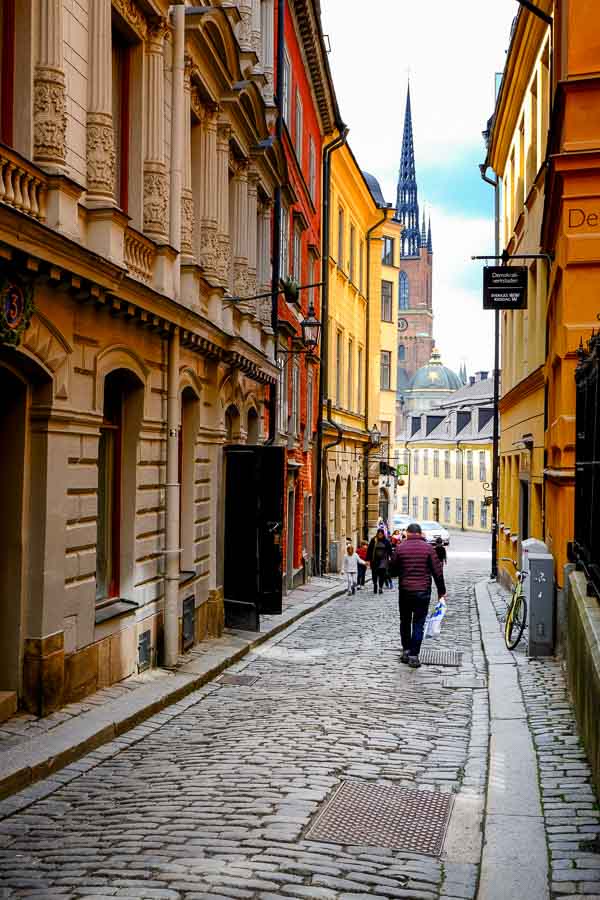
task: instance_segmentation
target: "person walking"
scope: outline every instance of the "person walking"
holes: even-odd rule
[[[437,556],[443,567],[447,562],[447,553],[445,548],[441,537],[437,537],[435,542],[434,549]]]
[[[366,573],[368,564],[367,561],[367,555],[368,543],[365,541],[361,541],[360,545],[357,549],[357,555],[359,559],[358,564],[357,590],[361,590],[365,585]]]
[[[373,588],[375,593],[383,594],[383,586],[386,580],[388,567],[392,554],[392,548],[383,528],[378,528],[376,534],[370,541],[367,551],[367,559],[371,567],[373,583]]]
[[[348,589],[348,596],[355,594],[359,562],[359,557],[355,552],[352,544],[348,544],[342,567],[343,573],[346,574]]]
[[[414,669],[422,666],[419,658],[425,623],[431,598],[432,578],[435,582],[439,600],[445,599],[446,591],[442,565],[435,551],[422,535],[421,527],[416,523],[411,523],[407,528],[407,539],[398,545],[391,564],[392,573],[398,575],[399,591],[399,609],[401,642],[403,651],[401,661]]]

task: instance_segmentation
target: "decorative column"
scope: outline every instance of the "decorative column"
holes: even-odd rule
[[[169,212],[169,189],[164,157],[164,126],[165,114],[164,91],[164,38],[168,28],[166,20],[160,19],[149,28],[146,44],[146,90],[147,106],[145,126],[144,197],[144,232],[153,239],[161,243],[167,243]]]
[[[239,9],[241,20],[238,26],[238,40],[242,51],[252,51],[252,23],[253,13],[252,6],[253,0],[239,0]]]
[[[258,198],[257,194],[258,184],[258,176],[252,170],[248,175],[247,200],[247,269],[246,288],[248,297],[257,294],[258,237]],[[257,307],[257,302],[253,302],[252,307],[256,315]]]
[[[66,132],[65,83],[63,49],[63,0],[39,0],[38,6],[37,39],[37,49],[34,79],[34,161],[45,168],[62,170],[65,164],[66,154]]]
[[[252,11],[251,26],[252,30],[251,35],[253,49],[259,58],[259,66],[261,62],[261,0],[252,0]]]
[[[228,123],[219,123],[217,130],[217,176],[216,180],[218,232],[217,265],[217,273],[219,281],[225,286],[229,284],[230,247],[229,194],[229,142],[231,130]]]
[[[87,116],[87,187],[88,199],[104,205],[114,205],[115,172],[116,168],[112,112],[112,64],[111,41],[111,4],[103,0],[89,0],[89,104]]]
[[[230,225],[232,242],[233,282],[234,293],[238,296],[245,296],[248,292],[248,253],[249,209],[248,196],[249,192],[248,177],[248,162],[244,160],[237,163],[233,181],[233,221]]]
[[[273,103],[274,53],[274,11],[273,0],[262,0],[261,5],[261,29],[262,49],[261,56],[262,68],[267,80],[267,83],[264,89],[265,101],[269,103]]]
[[[195,92],[192,92],[192,100],[199,115],[202,115],[201,150],[200,158],[201,174],[201,194],[199,198],[201,206],[200,261],[204,269],[206,277],[213,281],[217,277],[218,245],[217,233],[218,229],[217,186],[218,155],[217,150],[217,108],[213,107],[202,111],[200,102]]]
[[[270,267],[272,231],[272,200],[266,200],[260,207],[259,219],[260,239],[259,244],[260,250],[258,264],[258,288],[257,293],[265,293],[271,290],[272,282],[272,273]],[[266,329],[271,329],[271,298],[265,298],[259,302],[259,319]]]
[[[181,231],[181,252],[184,257],[194,257],[194,203],[192,191],[191,133],[191,71],[192,65],[191,60],[187,55],[184,76],[184,149],[183,172]]]

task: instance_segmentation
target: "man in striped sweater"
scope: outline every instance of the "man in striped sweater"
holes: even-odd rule
[[[434,550],[423,537],[420,526],[416,523],[411,523],[407,529],[407,539],[396,546],[396,550],[391,563],[391,573],[398,576],[399,590],[400,635],[403,650],[401,661],[413,668],[420,668],[419,654],[423,638],[424,626],[431,598],[432,580],[435,581],[439,599],[444,599],[446,592],[442,566]]]

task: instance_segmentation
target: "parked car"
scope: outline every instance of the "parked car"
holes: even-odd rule
[[[433,521],[424,521],[419,522],[424,536],[429,543],[435,543],[437,538],[441,537],[444,545],[449,546],[450,538],[449,532],[437,522]]]

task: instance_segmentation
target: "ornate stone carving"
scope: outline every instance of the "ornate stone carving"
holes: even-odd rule
[[[228,283],[229,279],[228,277],[230,262],[230,246],[228,237],[224,235],[219,235],[217,249],[217,263],[216,267],[219,280],[224,283]]]
[[[87,137],[87,183],[88,193],[110,195],[114,194],[116,163],[112,119],[110,115],[99,113],[88,114]]]
[[[64,75],[60,70],[37,67],[34,84],[34,158],[37,163],[53,164],[63,166],[65,162],[66,152],[66,128],[67,120],[65,106],[65,88]]]
[[[196,87],[192,87],[190,95],[190,104],[192,111],[199,121],[202,122],[205,115],[205,108],[198,91]]]
[[[141,38],[145,38],[148,30],[148,24],[144,15],[133,0],[113,0],[112,4],[126,21],[137,33]]]
[[[190,190],[185,190],[182,195],[181,208],[181,250],[186,255],[193,255],[193,238],[195,219],[193,197]]]
[[[162,17],[157,17],[150,22],[147,29],[147,33],[148,49],[155,52],[162,52],[163,44],[164,39],[168,36],[170,30],[168,20]]]
[[[169,196],[167,178],[166,174],[162,171],[151,170],[144,173],[144,231],[150,234],[162,236],[167,234],[168,218]]]
[[[207,272],[215,272],[217,267],[218,247],[218,241],[215,227],[203,224],[200,239],[200,245],[201,263]]]
[[[252,12],[251,8],[240,6],[240,10],[241,20],[239,24],[239,43],[243,51],[244,50],[253,50],[252,31]]]
[[[233,288],[235,296],[243,297],[248,295],[247,288],[247,268],[245,264],[236,262],[234,265],[234,279]]]

